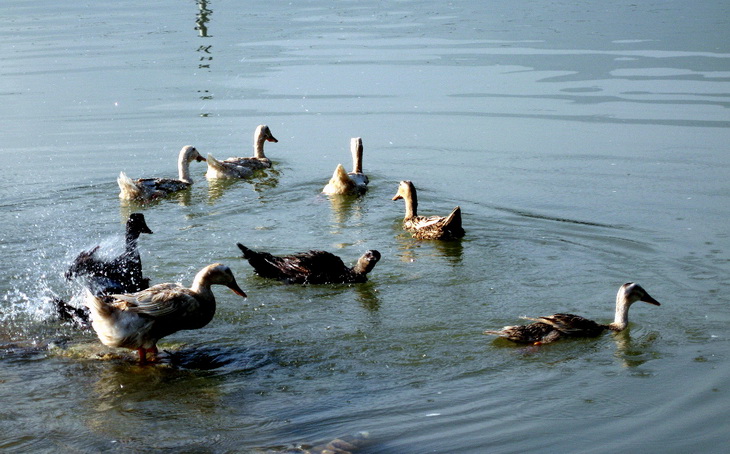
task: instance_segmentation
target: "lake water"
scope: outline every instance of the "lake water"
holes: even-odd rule
[[[10,0],[2,5],[0,103],[3,161],[0,177],[0,449],[7,452],[302,452],[337,438],[368,432],[358,453],[491,453],[726,452],[730,414],[730,187],[730,4],[721,1],[601,2],[426,1],[340,2],[129,1],[80,3]],[[82,289],[62,277],[77,252],[97,244],[114,249],[130,212],[142,212],[154,233],[140,238],[143,267],[153,283],[179,281],[189,285],[196,271],[214,261],[228,264],[249,296],[245,301],[224,288],[215,288],[219,311],[207,328],[170,335],[159,344],[168,353],[160,364],[138,367],[131,352],[106,350],[93,333],[63,325],[52,316],[51,298],[74,299]],[[132,177],[176,175],[176,152],[188,143],[219,158],[250,155],[253,130],[265,122],[280,142],[266,144],[275,169],[252,181],[206,182],[204,164],[192,163],[195,184],[190,191],[147,207],[120,203],[115,177],[123,170]],[[526,349],[481,334],[519,321],[519,317],[571,312],[610,322],[617,288],[626,281],[640,282],[663,306],[634,305],[628,331]],[[235,242],[279,254],[325,248],[351,263],[368,248],[383,253],[367,284],[294,287],[258,278],[240,257]],[[461,205],[467,237],[458,242],[416,241],[400,229],[404,202],[390,200],[404,178],[418,187],[421,214],[444,214]],[[371,190],[361,199],[331,199],[319,194],[338,162],[350,167],[349,140],[362,136]]]

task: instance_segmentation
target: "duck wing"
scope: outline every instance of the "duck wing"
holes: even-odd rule
[[[112,305],[120,310],[135,313],[157,319],[171,317],[180,317],[198,308],[201,304],[195,297],[190,290],[178,284],[167,283],[165,284],[159,284],[142,291],[130,294],[120,294],[110,295],[113,300]]]
[[[152,196],[159,196],[189,188],[191,183],[178,179],[162,178],[149,178],[145,179],[140,179],[136,180],[137,185],[141,187],[144,191]]]
[[[554,341],[559,338],[561,333],[552,326],[546,323],[541,322],[538,322],[525,325],[505,326],[502,330],[488,331],[483,332],[485,333],[499,336],[514,342],[531,344],[538,343],[546,343]]]
[[[318,284],[343,282],[343,277],[351,271],[338,256],[325,251],[316,250],[312,250],[307,252],[296,254],[290,256],[282,257],[282,265],[287,274],[287,278],[293,282]]]
[[[249,168],[251,170],[255,170],[267,168],[271,168],[271,162],[268,158],[244,157],[230,157],[222,162],[232,164],[238,166]]]
[[[238,158],[229,158],[229,160],[221,161],[218,160],[208,153],[207,160],[209,170],[206,174],[207,177],[219,177],[223,176],[228,177],[245,178],[249,177],[253,174],[253,170],[249,167],[238,164],[235,159]]]
[[[562,333],[569,336],[596,336],[602,333],[608,326],[599,324],[592,320],[573,314],[558,313],[553,315],[541,317],[537,319],[540,322],[546,323]]]

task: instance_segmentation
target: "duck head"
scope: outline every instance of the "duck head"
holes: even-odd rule
[[[632,282],[624,284],[620,288],[616,299],[627,301],[625,302],[630,305],[638,301],[645,302],[656,306],[660,306],[660,303],[646,292],[640,285]]]
[[[277,143],[278,141],[272,134],[268,126],[266,125],[259,125],[255,133],[255,137],[267,141]]]
[[[128,235],[132,235],[136,238],[142,233],[149,234],[153,234],[153,231],[147,226],[144,215],[141,213],[132,213],[129,217],[126,224],[126,230]]]
[[[405,180],[400,182],[396,195],[392,199],[393,201],[401,199],[408,199],[412,198],[415,194],[415,188],[413,184],[410,180]]]
[[[375,266],[381,258],[381,254],[376,250],[368,250],[359,258],[357,263],[353,270],[358,273],[365,274],[369,273]]]
[[[196,276],[194,282],[194,286],[211,285],[222,285],[226,286],[239,296],[247,297],[246,293],[239,287],[233,274],[229,267],[220,263],[216,263],[203,268]]]
[[[181,149],[180,154],[185,162],[191,162],[194,160],[200,162],[207,161],[198,151],[194,146],[190,145],[186,145]]]

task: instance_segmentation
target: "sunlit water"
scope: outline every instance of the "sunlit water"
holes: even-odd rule
[[[174,4],[131,1],[109,3],[5,2],[0,37],[4,56],[0,79],[3,166],[0,175],[0,402],[0,449],[27,452],[149,451],[226,452],[295,452],[366,431],[365,453],[480,452],[725,452],[728,440],[729,242],[730,8],[721,1],[632,3],[508,2],[245,2],[191,0]],[[143,265],[152,282],[190,281],[198,268],[217,261],[230,265],[249,297],[245,300],[217,287],[218,313],[207,328],[164,338],[162,364],[140,368],[131,352],[106,350],[92,333],[59,324],[51,314],[51,298],[76,299],[82,289],[62,277],[77,252],[100,243],[105,251],[118,247],[128,213],[142,211],[154,233],[139,239]],[[276,168],[251,181],[207,183],[204,164],[192,163],[196,184],[189,192],[145,207],[120,203],[115,179],[121,169],[133,176],[174,176],[176,153],[186,143],[219,157],[250,155],[253,129],[266,122],[280,142],[266,146]],[[572,311],[604,322],[611,320],[616,289],[626,281],[639,281],[663,306],[634,305],[627,332],[533,348],[518,347],[484,336],[481,331],[519,322],[519,317]],[[278,254],[325,248],[351,263],[367,248],[383,254],[368,283],[350,286],[291,286],[258,278],[240,257],[235,242]],[[419,190],[421,214],[443,214],[461,205],[467,235],[461,242],[417,242],[399,229],[404,204],[391,201],[400,179],[412,179]],[[318,194],[339,162],[349,166],[349,139],[362,136],[371,190],[361,199],[330,199]]]

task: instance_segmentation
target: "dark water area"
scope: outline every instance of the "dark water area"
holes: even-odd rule
[[[342,441],[355,453],[724,452],[727,444],[729,311],[730,119],[730,6],[718,1],[597,4],[486,2],[238,2],[190,0],[186,2],[90,4],[14,1],[5,4],[0,75],[0,128],[4,158],[0,178],[0,399],[0,449],[9,452],[94,452],[135,451],[291,453],[326,452]],[[139,238],[142,267],[153,283],[181,282],[188,286],[201,267],[218,261],[230,266],[248,299],[216,286],[217,312],[209,326],[164,337],[160,364],[139,366],[132,351],[104,348],[94,333],[61,323],[53,315],[53,297],[81,305],[82,286],[62,276],[77,253],[97,245],[109,257],[121,251],[125,219],[133,212],[142,212],[154,234]],[[177,151],[188,143],[219,158],[251,155],[254,128],[267,123],[279,142],[265,144],[274,168],[243,182],[205,180],[205,163],[192,163],[193,188],[147,206],[120,201],[115,181],[121,170],[132,177],[175,176]],[[236,242],[279,255],[323,248],[353,264],[366,249],[378,249],[383,257],[364,284],[300,286],[261,279],[241,257]],[[616,290],[626,282],[637,281],[663,305],[634,304],[627,331],[539,346],[519,346],[482,334],[533,317],[568,311],[605,323],[612,320]],[[404,202],[390,200],[405,178],[418,188],[420,215],[446,215],[456,204],[462,208],[466,237],[457,241],[417,241],[401,229]],[[363,197],[327,197],[320,192],[339,162],[349,168],[351,137],[362,137],[369,190]]]

